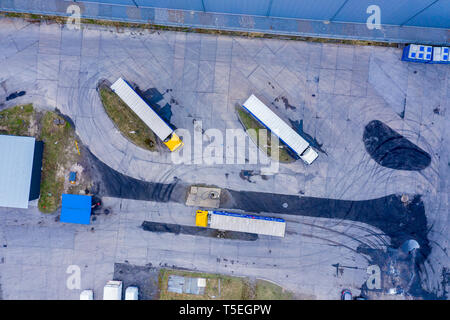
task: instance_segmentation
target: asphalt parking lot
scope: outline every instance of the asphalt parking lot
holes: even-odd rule
[[[147,232],[140,227],[144,221],[194,226],[194,208],[185,206],[180,192],[171,193],[171,202],[149,197],[146,192],[135,198],[129,190],[126,197],[111,186],[105,186],[104,204],[111,209],[111,215],[98,217],[90,226],[64,225],[55,221],[56,215],[42,216],[32,203],[30,210],[0,208],[0,296],[4,299],[77,299],[81,290],[69,290],[66,285],[68,265],[79,265],[82,271],[81,289],[94,289],[95,298],[100,298],[103,285],[114,276],[114,264],[128,261],[135,266],[166,265],[203,271],[264,278],[274,281],[294,292],[320,298],[338,299],[341,288],[349,288],[358,295],[368,277],[367,266],[379,263],[383,273],[383,292],[397,285],[419,297],[444,297],[447,291],[448,263],[449,127],[450,70],[448,66],[406,63],[400,61],[401,50],[395,48],[358,46],[161,31],[113,29],[91,25],[78,32],[53,23],[31,23],[20,19],[0,18],[0,109],[31,101],[37,108],[50,109],[56,108],[73,120],[82,143],[107,171],[112,169],[119,184],[122,178],[133,179],[139,184],[170,185],[210,184],[246,195],[252,193],[270,193],[282,209],[281,195],[298,199],[288,204],[294,210],[309,198],[318,198],[329,204],[312,214],[293,215],[274,208],[261,214],[283,216],[288,223],[287,234],[284,239],[262,236],[255,241],[213,239],[192,235]],[[257,175],[249,181],[241,178],[241,170],[262,170],[259,164],[206,165],[202,163],[174,165],[168,152],[148,152],[132,144],[121,135],[103,110],[96,88],[101,80],[113,82],[120,76],[145,90],[156,88],[164,97],[157,103],[162,107],[169,103],[172,112],[171,123],[194,134],[194,121],[201,121],[203,129],[236,129],[241,127],[234,110],[236,103],[242,103],[252,93],[262,97],[284,120],[303,121],[303,130],[319,143],[325,152],[309,167],[300,162],[281,164],[278,172],[265,179]],[[385,210],[402,196],[407,195],[412,202],[419,194],[423,209],[418,223],[407,224],[423,229],[429,250],[419,266],[410,266],[386,248],[399,245],[382,226],[383,214],[368,217],[364,206],[350,212],[351,216],[328,214],[335,211],[338,201],[368,201],[386,198]],[[414,145],[412,156],[422,155],[413,170],[383,162],[367,150],[367,124],[378,120]],[[391,281],[389,262],[399,274],[396,281]],[[27,93],[5,101],[9,94],[22,91]],[[420,285],[406,281],[416,274]],[[350,267],[337,272],[336,264]],[[378,250],[376,255],[367,254],[370,250]]]

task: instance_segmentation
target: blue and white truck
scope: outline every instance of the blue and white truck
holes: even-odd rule
[[[450,64],[450,58],[449,51],[450,53],[449,47],[445,47],[433,46],[422,45],[410,44],[404,48],[402,57],[402,61],[435,64]]]

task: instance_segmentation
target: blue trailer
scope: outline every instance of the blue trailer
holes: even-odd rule
[[[402,57],[402,61],[435,64],[450,64],[449,53],[449,47],[436,47],[424,45],[418,45],[412,44],[405,47],[403,51]]]

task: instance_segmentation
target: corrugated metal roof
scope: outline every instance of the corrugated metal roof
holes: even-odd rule
[[[309,145],[307,141],[306,141],[261,101],[257,97],[252,94],[245,102],[243,106],[255,117],[264,125],[269,129],[294,151],[300,156]]]
[[[67,223],[90,224],[91,209],[92,201],[92,197],[84,195],[62,194],[62,205],[60,221]]]
[[[285,231],[285,222],[283,219],[258,216],[247,215],[217,211],[212,211],[210,215],[210,227],[215,229],[260,234],[284,237]]]
[[[200,280],[206,280],[202,278],[196,278],[179,276],[175,275],[169,275],[168,280],[168,291],[171,292],[182,294],[182,293],[200,295],[204,294],[205,286],[198,286],[203,282]]]
[[[25,137],[4,135],[0,135],[0,207],[28,208],[31,181],[35,143],[35,138],[31,137]]]
[[[163,142],[173,131],[159,116],[130,86],[130,85],[121,78],[120,78],[110,87],[138,116]]]

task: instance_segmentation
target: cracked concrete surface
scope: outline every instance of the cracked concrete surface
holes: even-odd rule
[[[22,103],[32,102],[39,108],[59,110],[73,119],[82,142],[102,161],[113,169],[135,178],[151,182],[170,183],[176,177],[184,183],[211,184],[230,189],[352,200],[372,199],[392,194],[421,194],[425,205],[432,251],[421,271],[424,289],[440,294],[444,291],[441,276],[442,267],[448,267],[449,122],[450,66],[426,65],[400,62],[401,50],[393,48],[354,46],[144,30],[111,29],[90,25],[77,32],[53,23],[32,23],[19,19],[0,18],[0,109]],[[338,298],[341,287],[350,287],[356,294],[366,278],[367,257],[356,251],[359,243],[353,239],[368,239],[381,231],[363,224],[311,217],[287,216],[288,232],[285,239],[262,237],[253,243],[221,240],[183,235],[155,234],[138,229],[144,220],[194,225],[193,209],[174,203],[157,203],[109,198],[104,200],[114,213],[93,222],[94,233],[88,227],[55,223],[54,216],[44,217],[33,208],[28,211],[0,208],[0,240],[8,247],[1,247],[0,279],[3,299],[78,298],[79,291],[66,289],[66,266],[77,263],[82,269],[82,289],[93,288],[97,298],[101,298],[101,287],[112,277],[114,262],[165,264],[205,271],[263,277],[277,282],[289,289],[321,298]],[[234,104],[243,102],[251,93],[259,94],[284,119],[303,120],[304,130],[318,141],[327,155],[321,153],[312,167],[300,162],[280,165],[280,171],[266,180],[255,178],[252,184],[238,177],[241,170],[259,170],[260,165],[172,165],[169,152],[148,152],[132,144],[119,133],[103,110],[96,88],[99,79],[114,81],[120,76],[142,88],[156,88],[178,102],[171,104],[173,115],[171,121],[175,126],[193,131],[193,120],[202,120],[203,129],[215,128],[222,130],[241,127],[234,112]],[[419,172],[394,170],[379,166],[366,152],[363,141],[364,128],[371,120],[380,120],[431,155],[431,164]],[[332,264],[358,266],[337,276]],[[25,90],[27,95],[5,102],[9,93]],[[337,231],[343,233],[331,242],[327,241]],[[218,258],[238,261],[231,266]],[[379,248],[386,248],[389,238],[379,243]],[[281,98],[285,98],[293,108],[286,108]]]

